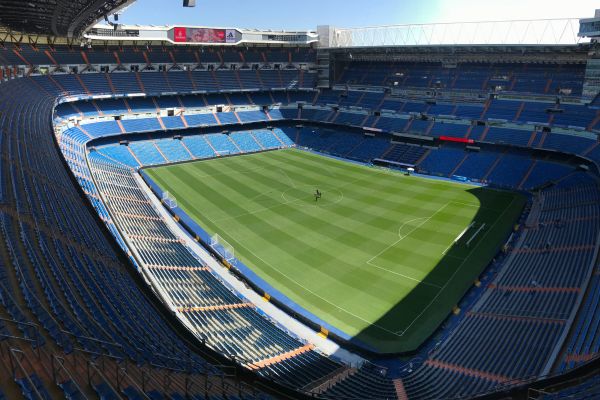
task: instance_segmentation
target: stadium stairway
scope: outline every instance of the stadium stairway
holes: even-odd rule
[[[396,391],[397,397],[398,400],[408,400],[408,396],[405,389],[402,379],[397,378],[393,380],[394,387]]]

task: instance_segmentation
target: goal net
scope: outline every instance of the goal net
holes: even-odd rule
[[[226,261],[231,262],[235,257],[234,248],[218,234],[211,237],[210,244],[211,248],[223,257]]]
[[[173,196],[167,191],[168,192],[163,192],[162,198],[162,202],[168,207],[171,209],[176,208],[177,206],[177,201],[175,197]]]

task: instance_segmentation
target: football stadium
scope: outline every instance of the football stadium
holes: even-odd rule
[[[600,9],[575,18],[375,26],[349,29],[323,24],[307,30],[269,30],[203,25],[127,25],[121,15],[135,0],[33,0],[0,2],[0,399],[169,399],[173,400],[316,399],[338,400],[521,399],[600,399]],[[195,7],[195,0],[185,0],[172,7]]]

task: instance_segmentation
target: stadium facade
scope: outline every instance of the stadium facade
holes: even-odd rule
[[[224,27],[93,25],[131,2],[113,1],[37,2],[0,4],[0,125],[1,129],[0,190],[0,339],[0,394],[10,398],[307,398],[348,399],[527,398],[593,397],[599,393],[600,300],[600,185],[600,49],[597,42],[599,14],[578,24],[571,19],[340,29],[324,26],[310,32],[263,31]],[[240,249],[213,235],[184,209],[185,198],[169,196],[146,168],[211,159],[235,161],[250,153],[295,154],[291,149],[386,171],[415,171],[423,176],[523,195],[526,205],[517,209],[514,229],[492,244],[493,258],[458,283],[451,274],[419,314],[429,321],[415,332],[413,341],[392,340],[382,347],[373,344],[373,327],[355,335],[293,299],[287,291],[235,258]],[[494,223],[467,226],[456,239],[485,244]]]

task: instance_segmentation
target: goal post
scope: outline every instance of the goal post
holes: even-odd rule
[[[230,262],[234,260],[235,256],[234,248],[225,240],[218,234],[216,234],[211,237],[210,241],[210,245],[213,250],[223,257],[226,261]]]
[[[161,201],[168,207],[172,209],[177,207],[177,202],[176,198],[167,191],[166,191],[164,192],[163,192]]]

